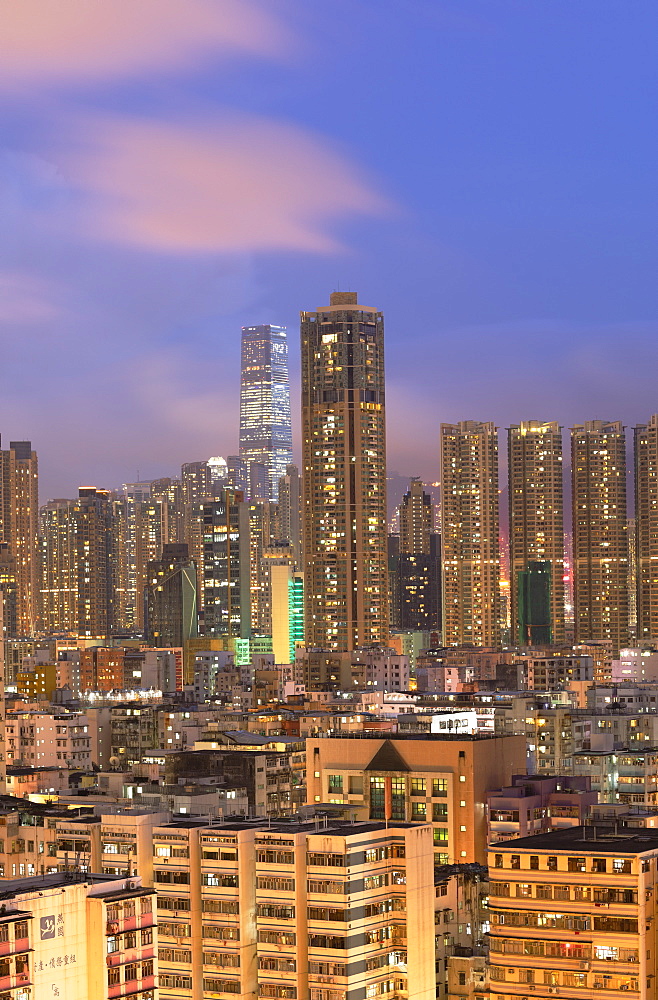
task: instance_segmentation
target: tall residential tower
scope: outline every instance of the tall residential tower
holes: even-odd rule
[[[15,576],[16,600],[15,626],[18,636],[29,636],[35,633],[39,612],[38,533],[38,465],[36,452],[32,450],[31,441],[12,441],[7,450],[0,450],[0,543],[6,543],[6,559],[12,563]]]
[[[591,640],[611,642],[614,656],[629,640],[628,545],[626,487],[626,462],[624,429],[621,423],[595,420],[571,428],[572,477],[574,600],[575,642],[580,643]]]
[[[637,595],[637,639],[640,643],[655,642],[658,638],[658,414],[653,414],[647,423],[634,428],[635,463],[636,551]]]
[[[563,643],[565,635],[564,549],[562,437],[560,426],[555,422],[527,421],[508,428],[509,469],[509,508],[511,603],[511,619],[513,642],[520,645],[533,640],[533,629],[542,629],[542,643]],[[531,616],[542,612],[541,621]]]
[[[306,644],[335,650],[350,650],[361,646],[386,643],[388,634],[387,542],[384,355],[384,325],[382,313],[372,307],[358,305],[356,292],[331,293],[329,306],[301,314],[303,474],[303,521],[305,570]]]
[[[455,425],[441,424],[442,558],[443,618],[444,644],[448,646],[470,645],[487,646],[500,644],[500,564],[499,541],[498,452],[497,428],[493,424],[467,421]]]
[[[239,453],[248,466],[255,463],[264,467],[266,479],[269,484],[269,499],[278,499],[279,479],[286,475],[286,467],[292,463],[292,440],[287,336],[285,327],[269,325],[242,327]],[[258,495],[255,499],[267,499]]]

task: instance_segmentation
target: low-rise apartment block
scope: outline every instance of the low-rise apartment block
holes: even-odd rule
[[[356,1000],[391,996],[427,1000],[435,999],[433,847],[430,827],[373,823],[229,823],[213,826],[194,819],[176,821],[153,830],[154,882],[158,896],[160,1000],[195,1000],[228,994],[286,1000]]]
[[[490,851],[490,990],[494,1000],[555,995],[593,999],[602,995],[614,1000],[629,996],[644,1000],[655,1000],[657,959],[655,922],[658,872],[658,837],[650,830],[625,831],[617,835],[608,827],[578,827],[494,845]]]

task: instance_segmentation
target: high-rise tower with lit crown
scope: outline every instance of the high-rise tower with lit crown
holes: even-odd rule
[[[355,292],[336,292],[330,295],[330,304],[313,312],[301,312],[303,475],[303,522],[305,571],[306,643],[311,646],[340,650],[387,642],[388,626],[384,344],[383,314],[376,309],[358,304]]]
[[[286,327],[269,325],[242,327],[241,364],[240,420],[239,453],[249,468],[254,463],[264,467],[269,486],[269,499],[277,500],[280,477],[286,476],[286,467],[292,463],[292,440],[287,336]],[[257,499],[266,499],[258,495]]]

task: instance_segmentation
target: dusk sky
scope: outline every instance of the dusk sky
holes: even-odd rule
[[[240,327],[269,322],[289,326],[293,410],[298,428],[299,309],[317,309],[336,288],[357,290],[362,302],[382,309],[386,316],[389,467],[404,474],[438,478],[438,423],[466,419],[493,420],[503,427],[523,419],[622,419],[629,427],[658,411],[658,127],[658,4],[653,0],[22,0],[0,0],[0,206],[1,443],[30,438],[40,458],[41,500],[76,495],[78,484],[114,487],[135,479],[178,474],[182,462],[237,452]]]

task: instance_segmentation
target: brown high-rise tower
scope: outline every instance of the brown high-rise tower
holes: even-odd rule
[[[564,552],[562,443],[561,427],[555,422],[527,421],[508,428],[509,469],[509,503],[511,618],[513,642],[518,643],[525,641],[519,619],[520,576],[539,564],[548,564],[549,579],[548,608],[548,636],[551,643],[563,643],[565,636]]]
[[[374,308],[357,304],[357,293],[332,293],[329,305],[314,312],[301,312],[303,475],[303,519],[305,567],[306,644],[341,651],[388,641],[384,350],[384,315]]]
[[[647,423],[634,428],[635,463],[636,553],[637,595],[637,642],[655,642],[658,638],[658,414],[653,414]]]
[[[487,646],[500,644],[500,564],[499,541],[498,450],[497,428],[491,423],[465,421],[456,425],[442,424],[440,430],[441,439],[442,565],[444,645],[449,646],[464,645]]]
[[[12,441],[8,450],[0,450],[0,542],[6,542],[8,555],[14,562],[16,585],[16,631],[18,636],[33,636],[37,627],[39,596],[38,552],[38,471],[37,454],[33,450],[29,441]]]
[[[613,655],[619,655],[619,648],[629,642],[628,536],[627,525],[625,433],[621,423],[595,420],[571,428],[573,533],[574,607],[575,641],[580,643],[592,640],[611,642]]]

